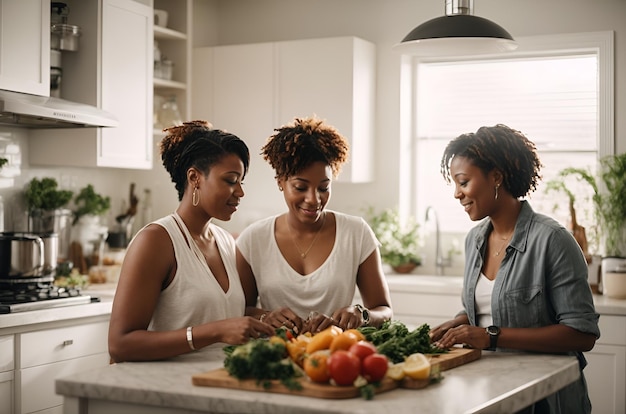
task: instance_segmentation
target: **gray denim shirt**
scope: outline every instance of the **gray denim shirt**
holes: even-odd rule
[[[581,249],[570,232],[552,218],[534,212],[527,201],[522,201],[521,209],[512,238],[507,249],[494,283],[491,301],[493,324],[500,327],[519,328],[533,328],[556,324],[563,324],[582,332],[600,336],[598,325],[599,316],[595,310],[592,294],[588,282],[587,264]],[[471,325],[477,325],[475,293],[477,283],[482,269],[487,239],[493,228],[490,219],[485,219],[469,232],[465,241],[465,252],[466,256],[462,300],[464,308]],[[586,362],[582,353],[571,353],[579,358],[582,379],[547,399],[550,406],[536,412],[565,413],[590,411],[583,372]],[[581,402],[581,393],[584,397]]]

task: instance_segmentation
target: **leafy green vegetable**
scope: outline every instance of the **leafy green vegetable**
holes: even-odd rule
[[[430,329],[429,324],[424,324],[411,331],[401,321],[387,321],[382,324],[380,328],[370,327],[363,327],[358,329],[366,339],[374,344],[377,348],[379,353],[387,356],[389,360],[395,363],[403,362],[406,356],[416,353],[431,354],[448,352],[431,344],[429,333]]]
[[[232,376],[239,379],[256,379],[258,384],[267,389],[272,384],[267,380],[278,380],[289,389],[301,389],[301,384],[293,379],[300,374],[296,370],[293,363],[288,357],[285,345],[281,343],[273,343],[265,339],[260,338],[258,339],[253,339],[243,345],[233,346],[226,346],[224,350],[226,357],[224,362],[224,366],[228,373]]]
[[[30,211],[38,209],[49,211],[64,207],[71,199],[73,195],[73,192],[69,190],[61,190],[57,189],[58,184],[56,179],[47,177],[42,179],[34,178],[32,179],[27,186],[24,193],[27,206]]]

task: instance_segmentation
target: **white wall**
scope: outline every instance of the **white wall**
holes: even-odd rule
[[[445,0],[195,0],[193,44],[197,46],[246,43],[350,35],[361,37],[377,44],[377,111],[375,181],[367,184],[334,184],[330,207],[344,212],[360,214],[365,205],[381,207],[396,205],[400,192],[397,168],[399,127],[399,55],[390,48],[421,22],[444,14]],[[615,117],[616,151],[626,152],[626,116],[620,116],[626,109],[626,0],[475,0],[475,13],[499,23],[514,36],[615,30]],[[0,192],[5,204],[5,211],[19,207],[19,197],[24,185],[32,176],[54,176],[77,188],[92,182],[97,190],[113,197],[114,209],[109,216],[109,221],[122,212],[122,200],[128,200],[129,182],[136,182],[140,198],[145,187],[153,190],[153,213],[156,218],[171,212],[178,205],[176,191],[160,162],[160,156],[155,152],[153,171],[104,169],[41,169],[28,165],[28,131],[0,127],[0,154],[7,145],[20,153],[21,165],[0,171]],[[254,215],[241,209],[230,228],[237,232],[246,215]],[[12,228],[13,218],[21,215],[7,211],[5,215],[5,227]],[[269,182],[267,195],[278,197],[274,183]],[[254,205],[254,200],[246,200],[246,205]]]

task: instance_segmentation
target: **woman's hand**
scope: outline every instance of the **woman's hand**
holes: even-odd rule
[[[320,332],[325,329],[333,325],[339,326],[337,322],[334,318],[316,311],[312,311],[307,318],[303,323],[302,332],[309,332],[313,334]]]
[[[447,331],[455,327],[466,324],[470,324],[466,314],[459,314],[455,319],[447,321],[440,325],[432,329],[429,333],[430,338],[432,343],[439,341],[444,335]]]
[[[232,345],[238,345],[246,343],[251,339],[267,336],[268,337],[274,335],[275,331],[271,326],[252,317],[243,317],[239,318],[232,318],[216,322],[220,324],[219,329],[221,333],[221,342],[222,342]]]
[[[490,340],[489,336],[484,328],[465,324],[447,329],[441,338],[433,341],[436,346],[443,349],[447,349],[457,344],[462,344],[477,349],[487,349],[490,345]]]
[[[275,329],[283,326],[294,331],[296,334],[304,332],[303,329],[303,322],[301,318],[297,315],[289,308],[286,307],[270,311],[264,314],[266,315],[262,317],[262,322],[266,323]]]

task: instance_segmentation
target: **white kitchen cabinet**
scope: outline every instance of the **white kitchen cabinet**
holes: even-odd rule
[[[62,413],[63,398],[55,393],[55,380],[60,377],[107,365],[109,361],[107,344],[108,320],[81,324],[80,322],[73,326],[37,330],[18,334],[17,353],[19,359],[15,375],[16,388],[19,392],[16,398],[16,411],[23,414],[44,411]]]
[[[113,0],[91,1],[68,0],[71,22],[80,26],[82,31],[78,51],[65,53],[63,57],[63,79],[62,94],[63,98],[96,106],[116,115],[120,126],[112,128],[63,129],[32,130],[30,136],[30,163],[34,165],[151,169],[153,156],[152,114],[153,30],[153,12],[151,7],[131,0]]]
[[[14,368],[15,364],[14,359],[14,335],[6,335],[4,336],[0,336],[0,413],[13,413],[14,378]]]
[[[626,413],[626,316],[608,315],[601,315],[599,321],[601,336],[592,351],[585,354],[588,364],[584,371],[588,386],[593,412],[601,414],[608,413]]]
[[[277,42],[276,64],[277,88],[278,127],[297,118],[315,115],[332,125],[347,138],[350,144],[350,159],[342,168],[338,181],[359,183],[371,181],[373,177],[373,154],[375,83],[375,45],[362,39],[353,37],[315,39]]]
[[[372,178],[372,152],[374,128],[375,60],[375,46],[371,43],[355,37],[330,38],[238,45],[194,49],[193,66],[194,89],[192,96],[193,118],[209,119],[217,128],[227,129],[238,134],[250,145],[252,159],[251,166],[257,175],[257,166],[266,164],[258,154],[261,146],[277,127],[292,121],[295,117],[318,116],[337,128],[350,142],[350,160],[343,168],[338,180],[346,182],[366,182]],[[259,133],[264,138],[259,142]]]
[[[50,96],[50,0],[0,0],[0,89],[8,90],[44,96]]]
[[[193,72],[194,85],[192,106],[194,119],[209,120],[215,128],[228,130],[243,139],[249,147],[251,160],[250,165],[250,172],[245,178],[245,196],[242,200],[242,209],[256,212],[261,217],[251,217],[251,219],[263,217],[282,207],[283,200],[276,192],[276,197],[267,197],[267,186],[274,181],[274,173],[270,166],[260,155],[260,149],[275,126],[274,108],[271,102],[274,91],[273,67],[274,44],[270,43],[251,44],[194,49]],[[253,207],[245,208],[246,200],[258,200]],[[233,219],[238,219],[236,214]]]

